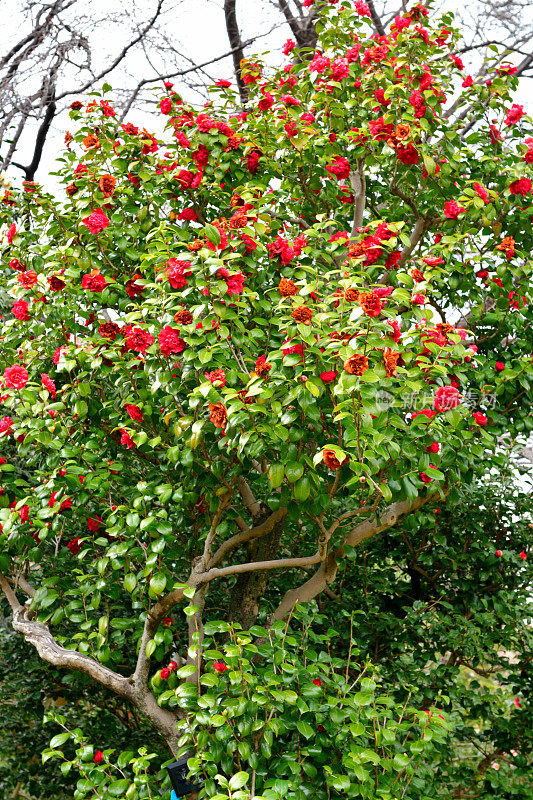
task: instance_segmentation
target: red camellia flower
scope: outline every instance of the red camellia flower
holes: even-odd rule
[[[36,272],[32,270],[20,272],[17,277],[17,281],[26,289],[32,288],[37,282],[38,277]]]
[[[87,526],[92,532],[96,532],[102,527],[103,523],[102,519],[98,515],[94,518],[88,518],[86,521]]]
[[[481,412],[475,412],[474,411],[473,416],[476,422],[479,426],[485,426],[487,423],[488,419],[486,415],[485,415]]]
[[[128,450],[135,447],[135,443],[129,433],[124,429],[120,429],[121,436],[120,441],[120,445],[125,446]]]
[[[133,327],[126,336],[125,342],[128,349],[138,352],[146,352],[147,348],[153,344],[154,338],[151,334],[139,327]]]
[[[454,386],[449,385],[447,386],[439,387],[435,394],[434,403],[434,407],[437,411],[441,411],[443,412],[454,408],[460,404],[460,393]]]
[[[438,442],[434,441],[426,448],[426,452],[431,453],[438,453],[440,450],[440,445]]]
[[[223,369],[218,369],[210,373],[208,372],[205,373],[205,377],[210,381],[213,386],[224,387],[226,384],[226,377],[225,373]]]
[[[186,278],[190,276],[192,264],[187,261],[170,258],[167,263],[165,274],[167,275],[170,285],[175,289],[183,289],[187,284]]]
[[[498,372],[505,370],[505,364],[502,362],[498,361],[495,365],[495,371]]]
[[[513,104],[508,111],[504,121],[507,126],[511,126],[517,123],[525,113],[524,110],[523,105]]]
[[[209,418],[213,425],[217,428],[224,430],[227,422],[227,411],[225,406],[220,402],[216,403],[218,404],[209,403]]]
[[[338,371],[333,370],[331,371],[327,371],[320,373],[319,378],[325,383],[329,383],[333,382],[336,378],[338,374]]]
[[[161,669],[160,675],[162,680],[166,680],[170,675],[172,671],[168,668],[166,667]]]
[[[160,109],[162,114],[168,115],[172,109],[172,102],[171,98],[167,97],[166,98],[162,98],[160,102]]]
[[[92,292],[98,293],[102,291],[107,284],[105,277],[100,273],[98,269],[94,269],[89,273],[84,275],[81,282],[82,288]]]
[[[519,179],[512,182],[509,187],[510,194],[517,195],[526,196],[531,190],[533,186],[533,183],[531,179],[524,177]]]
[[[101,100],[100,103],[100,107],[102,108],[103,114],[106,117],[112,117],[116,116],[116,112],[112,107],[107,101]]]
[[[78,554],[81,548],[81,543],[78,537],[75,537],[67,543],[67,547],[74,556]],[[97,753],[94,760],[96,761],[96,757]],[[100,761],[102,760],[100,757]]]
[[[93,758],[94,763],[98,763],[97,764],[102,762],[104,757],[102,751],[99,750],[95,752],[94,759]]]
[[[226,665],[224,661],[215,661],[213,665],[215,672],[219,673],[223,673],[229,669],[227,665]]]
[[[245,276],[241,273],[230,275],[229,271],[225,267],[221,267],[216,274],[217,278],[226,281],[227,291],[230,295],[235,294],[239,294],[243,293]]]
[[[464,207],[459,206],[456,201],[447,201],[444,205],[444,216],[449,219],[457,219],[460,213],[467,211]]]
[[[339,470],[341,466],[341,463],[336,456],[334,451],[327,448],[322,451],[322,455],[323,461],[327,468],[331,470]]]
[[[65,287],[66,283],[62,279],[55,275],[48,278],[48,282],[50,287],[50,290],[54,292],[62,291]]]
[[[196,211],[191,207],[187,207],[177,214],[177,219],[181,221],[196,221],[198,217]]]
[[[510,302],[510,307],[516,310],[520,309],[521,306],[524,307],[526,306],[526,299],[524,296],[520,296],[517,292],[512,291],[508,293],[508,298]]]
[[[7,232],[6,237],[9,245],[10,244],[11,244],[17,232],[17,229],[15,223],[12,223]]]
[[[126,292],[130,298],[134,298],[138,296],[142,297],[144,289],[145,288],[136,282],[143,277],[139,274],[135,274],[132,278],[127,281],[125,287]]]
[[[427,484],[428,483],[432,482],[432,478],[427,475],[427,474],[423,472],[419,472],[419,476],[423,483]]]
[[[282,49],[283,55],[287,55],[293,50],[296,45],[296,44],[294,40],[289,38],[284,44]]]
[[[326,166],[326,170],[340,181],[348,178],[350,173],[350,167],[349,163],[347,159],[339,156],[340,157],[336,157],[332,165]]]
[[[408,165],[413,165],[418,163],[420,157],[418,152],[415,147],[411,144],[406,146],[398,145],[396,148],[396,154],[398,158],[403,164]]]
[[[172,618],[170,617],[168,617],[163,619],[163,625],[166,627],[170,627],[172,623]]]
[[[110,225],[110,221],[102,209],[96,209],[86,218],[82,219],[82,223],[86,226],[91,234],[97,234]]]
[[[317,678],[313,680],[313,684],[320,687],[321,686],[323,685],[321,679]]]
[[[502,555],[502,551],[498,549],[498,550],[495,551],[495,556],[497,557],[501,557]]]
[[[129,404],[125,404],[124,408],[132,420],[139,421],[143,421],[143,415],[141,409],[136,405]]]
[[[390,319],[386,322],[392,327],[393,331],[389,336],[397,343],[401,341],[401,332],[399,324],[396,320],[390,320]]]
[[[63,352],[68,349],[67,346],[59,346],[55,351],[53,357],[53,363],[57,365],[58,364],[60,359]]]
[[[19,300],[14,303],[12,307],[12,313],[18,320],[22,321],[26,321],[30,318],[29,311],[29,307],[27,302],[23,300]]]
[[[100,335],[105,338],[108,338],[114,341],[119,333],[121,328],[115,323],[111,322],[105,322],[100,325],[98,331]]]
[[[166,326],[159,331],[158,340],[162,353],[167,356],[173,353],[179,353],[186,349],[186,344],[183,339],[179,336],[179,331],[170,326]]]
[[[283,356],[287,356],[297,354],[301,356],[301,360],[303,361],[304,352],[304,348],[303,344],[299,343],[292,345],[289,343],[293,340],[288,339],[282,346],[282,350]]]
[[[522,560],[526,560],[527,559],[527,555],[525,551],[523,550],[522,550],[519,556]]]
[[[474,188],[478,196],[486,203],[488,200],[488,193],[485,187],[484,187],[480,184],[477,182],[474,183]]]
[[[365,314],[370,317],[378,317],[382,310],[382,304],[379,295],[374,292],[370,292],[365,294],[361,294],[358,301]]]
[[[27,384],[29,377],[27,370],[25,368],[15,364],[14,366],[5,368],[3,375],[4,379],[4,385],[9,388],[22,389]]]
[[[389,139],[393,134],[395,126],[393,123],[388,124],[384,123],[384,119],[382,115],[377,120],[369,122],[369,129],[372,136],[377,141]]]
[[[56,387],[54,381],[50,378],[48,374],[42,372],[41,379],[42,385],[47,389],[51,397],[54,398],[56,394]]]
[[[59,512],[64,511],[64,510],[72,508],[72,501],[70,497],[65,497],[61,502]]]
[[[9,416],[5,416],[0,418],[0,435],[4,434],[9,433],[13,423],[13,419]]]

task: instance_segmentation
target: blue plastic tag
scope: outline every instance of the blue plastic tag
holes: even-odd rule
[[[175,794],[174,790],[172,790],[171,795],[171,800],[180,800],[180,798],[177,798],[176,794]]]

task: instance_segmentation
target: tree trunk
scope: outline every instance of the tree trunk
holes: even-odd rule
[[[227,32],[230,45],[233,51],[232,55],[235,74],[242,105],[246,104],[248,97],[248,92],[247,87],[243,80],[240,65],[244,57],[244,50],[236,15],[236,0],[225,0],[224,5],[224,10]]]
[[[268,570],[246,573],[239,576],[231,592],[229,616],[230,621],[239,623],[245,631],[255,623],[259,610],[259,603],[266,590],[272,571]],[[283,516],[274,526],[270,533],[254,542],[248,548],[250,561],[260,561],[273,559],[277,554],[287,516]],[[260,524],[263,520],[259,518],[254,524]],[[272,513],[269,508],[265,518]]]

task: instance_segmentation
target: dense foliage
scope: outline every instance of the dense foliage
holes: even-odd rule
[[[324,8],[317,52],[297,54],[286,44],[287,65],[271,73],[255,60],[241,66],[250,94],[249,108],[236,113],[233,89],[219,80],[212,105],[197,112],[168,88],[159,108],[168,119],[165,141],[131,123],[119,124],[105,92],[71,106],[74,125],[57,174],[67,193],[60,201],[32,182],[4,194],[0,220],[5,225],[2,288],[14,300],[1,325],[1,587],[11,607],[14,627],[51,665],[77,670],[111,691],[158,733],[174,755],[193,745],[175,725],[186,717],[200,752],[190,766],[218,782],[218,793],[239,799],[255,788],[265,797],[347,792],[352,796],[419,798],[480,788],[466,757],[457,769],[445,737],[451,722],[434,711],[441,672],[462,745],[486,732],[489,758],[499,754],[509,734],[476,721],[490,717],[485,685],[471,678],[498,654],[498,679],[519,691],[510,662],[528,663],[522,574],[527,570],[529,506],[505,508],[505,526],[523,525],[524,539],[500,542],[489,531],[498,497],[488,495],[488,480],[501,476],[500,490],[514,481],[509,455],[531,429],[531,277],[533,128],[522,107],[512,103],[513,67],[493,61],[487,80],[475,83],[463,74],[450,14],[431,23],[422,4],[396,18],[387,37],[372,36],[366,4],[342,2]],[[96,752],[88,734],[54,711],[51,716],[63,727],[49,751],[82,771],[74,797],[149,797],[162,779],[161,758],[151,747],[114,756],[116,737]],[[288,639],[287,669],[274,673],[284,627],[295,607],[318,599],[322,616]],[[291,706],[300,683],[307,686],[316,668],[305,660],[307,634],[323,667],[324,693]],[[267,762],[252,758],[254,725],[276,744],[277,789]],[[231,639],[218,642],[220,678],[202,639],[221,617]],[[352,687],[369,657],[380,680],[363,677],[370,702],[358,703]],[[214,723],[210,712],[217,704],[243,719],[244,730]],[[481,481],[490,503],[473,515],[467,489]],[[504,618],[513,657],[504,659],[492,615]],[[310,734],[311,721],[340,725],[333,742]],[[508,781],[523,793],[524,742]],[[429,760],[440,763],[447,782],[431,790]],[[386,715],[405,739],[376,737]],[[275,701],[266,720],[259,719],[263,685]],[[227,745],[219,757],[201,755],[212,737]],[[322,746],[339,755],[325,767]],[[489,591],[501,562],[503,584]],[[327,624],[344,629],[337,641]]]

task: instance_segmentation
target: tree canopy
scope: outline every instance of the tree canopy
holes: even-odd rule
[[[526,622],[530,504],[516,455],[531,430],[531,291],[533,126],[522,106],[513,102],[514,68],[495,57],[482,80],[464,74],[451,13],[432,21],[421,3],[396,18],[385,36],[373,34],[369,7],[360,1],[334,3],[321,11],[316,51],[285,44],[286,64],[274,71],[253,58],[240,65],[248,99],[244,109],[228,81],[217,81],[208,107],[194,110],[168,85],[159,110],[168,120],[165,139],[116,118],[107,87],[71,104],[72,129],[55,173],[66,189],[58,199],[31,181],[4,193],[0,216],[4,229],[1,288],[11,305],[1,322],[1,589],[12,610],[12,625],[49,665],[79,672],[112,693],[160,736],[162,746],[114,753],[115,741],[95,743],[57,711],[52,716],[63,728],[45,754],[81,771],[74,797],[151,797],[167,753],[191,755],[190,770],[206,780],[202,792],[216,797],[343,795],[386,798],[472,795],[495,757],[508,758],[510,731],[525,741],[502,771],[517,794],[524,791],[527,734],[519,734],[530,639]],[[456,769],[450,741],[454,718],[467,759]],[[481,735],[490,743],[474,766],[469,763]],[[447,777],[440,788],[429,787],[436,762]],[[497,712],[488,708],[498,686],[503,693]]]

